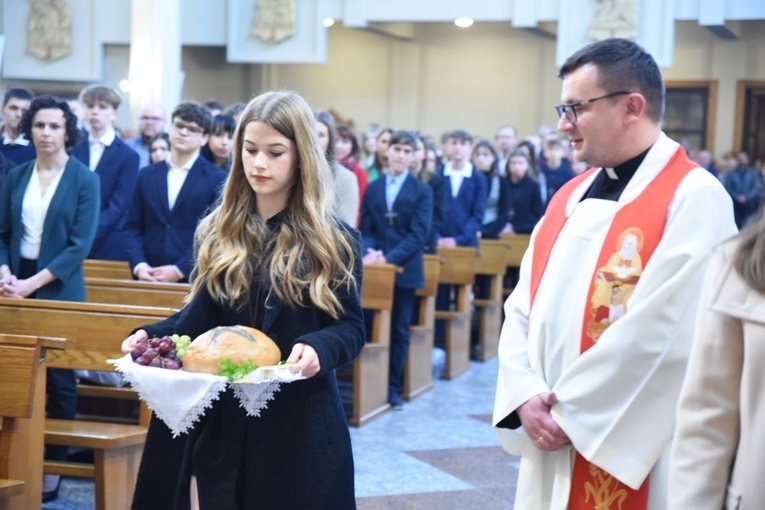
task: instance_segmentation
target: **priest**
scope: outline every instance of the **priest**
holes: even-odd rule
[[[570,57],[560,70],[563,104],[558,105],[558,129],[568,137],[576,159],[593,167],[565,184],[552,199],[544,217],[536,227],[521,267],[520,281],[505,305],[505,319],[499,345],[499,374],[493,422],[507,451],[521,457],[516,509],[666,509],[667,463],[674,423],[675,406],[686,366],[704,267],[714,246],[736,233],[732,204],[720,182],[688,159],[684,149],[660,130],[664,101],[664,84],[655,60],[641,47],[625,39],[609,39],[590,44]]]

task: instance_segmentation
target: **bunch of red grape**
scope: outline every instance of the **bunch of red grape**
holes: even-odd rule
[[[146,340],[142,338],[137,340],[134,348],[131,352],[131,356],[136,363],[140,365],[177,370],[182,367],[181,357],[177,356],[176,344],[170,336],[158,337]]]

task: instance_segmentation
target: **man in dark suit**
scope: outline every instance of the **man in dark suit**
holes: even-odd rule
[[[34,95],[29,90],[21,88],[11,88],[6,93],[3,100],[2,113],[4,124],[2,132],[2,140],[0,144],[0,152],[9,160],[18,165],[36,158],[36,151],[34,146],[19,129],[21,120],[24,114],[28,110]]]
[[[130,202],[137,182],[139,161],[138,155],[117,137],[113,126],[121,100],[119,96],[113,89],[104,86],[97,85],[84,88],[80,95],[81,102],[85,105],[87,132],[79,145],[75,147],[72,154],[97,174],[100,180],[101,207],[97,234],[88,258],[93,259],[126,261],[124,227]]]
[[[403,374],[410,338],[410,327],[416,300],[415,291],[424,285],[423,255],[432,219],[432,192],[428,186],[409,173],[416,148],[416,140],[413,135],[405,131],[393,133],[387,153],[389,166],[383,177],[369,184],[365,191],[362,208],[361,227],[365,264],[382,263],[394,264],[403,268],[403,272],[396,275],[391,323],[390,363],[388,401],[395,408],[400,408],[403,402],[400,397],[403,386]]]
[[[140,171],[138,182],[131,204],[126,226],[128,259],[138,280],[172,282],[187,281],[193,267],[193,240],[197,223],[208,211],[217,199],[227,173],[200,156],[200,148],[206,144],[212,124],[212,118],[208,110],[199,103],[191,101],[179,104],[173,111],[170,133],[171,152],[167,160],[146,167]]]

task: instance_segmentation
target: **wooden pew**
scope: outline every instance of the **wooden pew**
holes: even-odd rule
[[[434,343],[435,315],[435,302],[438,286],[441,260],[439,256],[434,254],[425,254],[423,260],[425,276],[425,286],[417,291],[419,304],[417,324],[410,328],[411,335],[409,349],[404,372],[404,385],[402,398],[409,401],[432,389],[434,385],[432,375],[432,351]]]
[[[132,280],[123,280],[107,278],[85,277],[87,302],[171,308],[181,308],[185,305],[183,301],[190,288],[188,283],[174,283],[148,282]]]
[[[120,345],[127,333],[138,326],[161,320],[173,313],[173,309],[40,300],[17,300],[0,298],[0,318],[4,331],[16,334],[59,336],[67,339],[67,350],[48,352],[48,367],[72,369],[114,370],[105,360],[121,357]],[[95,465],[45,461],[43,467],[45,473],[95,478],[95,500],[97,510],[105,510],[129,508],[147,429],[143,426],[81,421],[53,420],[48,418],[45,422],[45,443],[94,448]]]
[[[454,309],[446,310],[436,310],[435,319],[445,320],[445,330],[446,364],[443,375],[443,379],[450,379],[466,371],[469,367],[470,344],[471,306],[471,296],[475,273],[474,267],[477,254],[477,250],[473,248],[460,247],[450,248],[438,247],[437,253],[445,261],[440,267],[439,284],[447,284],[456,286],[456,296]]]
[[[41,504],[42,484],[43,435],[45,412],[46,350],[64,348],[65,339],[1,334],[0,339],[0,433],[0,508],[11,510],[39,509]]]
[[[353,391],[352,408],[348,421],[351,426],[361,426],[378,417],[389,410],[388,389],[391,319],[395,274],[401,269],[391,264],[370,264],[365,266],[361,291],[361,303],[364,310],[372,311],[374,315],[370,341],[366,343],[358,357],[354,360],[352,375]],[[343,370],[339,370],[337,374],[341,380],[346,378]]]
[[[106,278],[126,280],[133,280],[133,275],[130,267],[127,262],[86,259],[83,263],[83,269],[85,277],[91,277]]]
[[[181,309],[184,305],[184,299],[189,290],[189,284],[179,283],[148,282],[132,280],[121,280],[105,278],[85,277],[87,302],[122,305],[131,305]],[[131,387],[124,387],[104,386],[83,382],[78,385],[78,396],[89,398],[139,401],[139,395]],[[140,400],[139,409],[139,425],[148,426],[151,413],[144,402]]]
[[[484,275],[490,278],[488,297],[483,299],[474,299],[473,304],[478,317],[479,350],[476,356],[479,361],[485,361],[496,355],[503,317],[502,313],[503,301],[503,282],[507,267],[507,258],[510,250],[507,242],[498,240],[487,240],[481,239],[479,245],[478,256],[476,260],[475,269],[477,275]]]
[[[502,235],[501,240],[507,243],[508,247],[507,262],[507,269],[503,293],[505,297],[509,296],[514,287],[518,277],[518,272],[523,257],[530,244],[530,235],[526,234],[514,234],[512,235]]]

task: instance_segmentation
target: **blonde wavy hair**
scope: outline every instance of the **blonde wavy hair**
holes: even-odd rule
[[[198,225],[195,243],[197,258],[191,277],[191,288],[187,303],[204,287],[216,301],[241,309],[249,302],[250,291],[256,276],[265,277],[271,290],[282,302],[293,307],[305,305],[306,294],[313,304],[336,319],[343,310],[335,292],[343,286],[350,289],[357,285],[352,269],[355,263],[354,242],[349,231],[331,214],[328,204],[332,203],[332,175],[317,136],[312,110],[300,95],[291,91],[272,91],[258,96],[249,103],[243,113],[234,135],[231,169],[219,205]],[[294,184],[284,212],[284,219],[275,238],[262,218],[256,212],[257,197],[246,177],[242,159],[244,132],[248,124],[257,121],[264,122],[295,144],[298,155]]]

